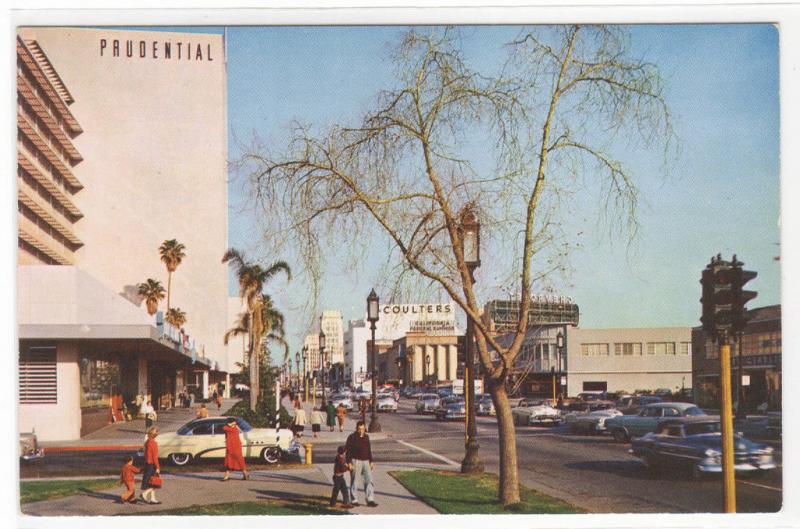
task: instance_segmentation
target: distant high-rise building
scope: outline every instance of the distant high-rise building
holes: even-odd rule
[[[344,362],[343,347],[343,321],[341,312],[337,310],[324,310],[320,320],[320,328],[325,334],[326,339],[325,356],[326,361],[332,365],[339,364]]]

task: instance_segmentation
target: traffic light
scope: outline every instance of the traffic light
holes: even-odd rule
[[[720,341],[728,337],[733,328],[733,288],[735,269],[729,261],[723,261],[719,253],[710,263],[702,273],[701,280],[703,291],[701,300],[703,309],[701,320],[705,333],[713,339]]]
[[[700,320],[703,327],[703,331],[710,336],[714,336],[713,301],[713,271],[712,266],[710,263],[703,271],[701,276],[702,296],[700,300],[702,304],[702,315]]]
[[[732,280],[732,329],[734,333],[743,332],[749,318],[745,305],[749,301],[753,299],[757,296],[757,292],[751,291],[743,290],[744,285],[753,279],[757,276],[757,272],[744,270],[741,268],[744,263],[736,261],[736,256],[734,255],[732,266],[733,275]]]

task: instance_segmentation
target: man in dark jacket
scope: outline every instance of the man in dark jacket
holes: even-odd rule
[[[351,503],[358,506],[357,483],[357,479],[360,475],[362,479],[367,502],[367,505],[371,507],[377,507],[378,504],[374,501],[374,485],[372,479],[372,471],[374,468],[369,437],[366,433],[366,426],[364,420],[358,420],[356,427],[356,431],[348,436],[346,443],[346,454],[347,462],[352,465],[351,473],[350,494]]]

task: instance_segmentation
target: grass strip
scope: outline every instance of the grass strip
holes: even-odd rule
[[[324,502],[305,499],[291,501],[271,500],[224,503],[207,505],[195,505],[187,507],[163,510],[149,510],[153,506],[142,506],[136,513],[125,514],[140,516],[144,515],[165,516],[213,516],[276,515],[342,515],[350,513],[340,509],[331,508]]]
[[[495,474],[466,475],[455,472],[426,470],[394,471],[389,473],[412,493],[442,514],[567,514],[580,513],[584,511],[562,500],[545,495],[526,487],[520,486],[520,503],[505,509],[497,499],[498,479]]]
[[[112,488],[118,485],[118,479],[95,479],[91,480],[69,480],[47,481],[28,481],[20,483],[20,502],[22,504],[70,496],[86,492],[92,492],[100,490]]]

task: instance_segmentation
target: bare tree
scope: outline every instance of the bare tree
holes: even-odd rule
[[[404,34],[393,57],[397,75],[398,87],[380,93],[373,107],[351,126],[337,125],[321,132],[297,123],[286,145],[276,152],[263,145],[253,145],[239,161],[249,173],[257,196],[277,237],[298,247],[310,270],[320,271],[321,250],[329,242],[348,238],[363,241],[371,235],[388,240],[397,278],[440,287],[475,324],[478,354],[497,411],[500,452],[500,501],[507,506],[519,502],[519,483],[514,428],[506,385],[528,328],[528,309],[534,281],[548,273],[550,265],[533,266],[534,256],[557,240],[557,219],[560,190],[569,189],[571,178],[584,176],[603,191],[604,204],[622,213],[626,227],[635,228],[636,187],[632,176],[605,148],[618,132],[634,130],[646,143],[671,133],[659,75],[653,66],[626,58],[625,34],[617,28],[571,26],[528,29],[509,45],[510,59],[492,75],[482,75],[468,67],[452,30],[410,31]],[[496,241],[518,250],[507,260],[520,287],[522,308],[511,346],[502,348],[480,318],[481,305],[464,259],[459,221],[467,210],[475,211]],[[494,160],[494,167],[475,169],[476,150]]]

